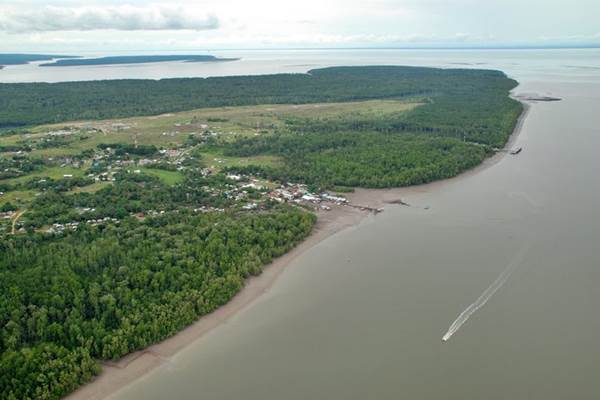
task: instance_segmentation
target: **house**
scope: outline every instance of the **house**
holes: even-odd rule
[[[346,203],[347,201],[347,199],[342,197],[334,196],[327,193],[323,193],[321,196],[321,198],[326,200],[338,203]]]
[[[311,202],[320,202],[321,199],[313,195],[309,194],[306,194],[301,197],[302,199],[303,200]]]
[[[287,200],[292,200],[294,197],[294,195],[288,191],[284,189],[276,189],[276,192],[278,192],[282,198],[283,198]]]
[[[249,183],[242,186],[242,188],[251,188],[256,190],[260,190],[265,188],[261,185],[258,185],[258,184],[251,182],[253,183]]]

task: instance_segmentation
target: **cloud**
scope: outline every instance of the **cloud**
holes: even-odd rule
[[[180,30],[210,30],[219,28],[219,20],[215,15],[208,13],[198,13],[197,10],[180,7],[152,6],[143,7],[125,6],[99,7],[62,7],[48,6],[37,10],[0,10],[0,31],[12,33],[44,32],[53,31],[82,31],[105,30],[135,31]]]

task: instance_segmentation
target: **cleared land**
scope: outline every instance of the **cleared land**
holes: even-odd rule
[[[102,144],[132,144],[154,145],[160,148],[169,149],[188,148],[190,137],[208,137],[217,139],[221,143],[233,143],[241,138],[251,138],[261,135],[270,135],[288,130],[288,122],[300,118],[315,120],[361,118],[384,118],[400,114],[420,106],[419,102],[407,100],[370,100],[366,101],[339,103],[325,103],[294,105],[267,105],[211,108],[153,116],[95,121],[78,121],[67,123],[43,125],[31,129],[28,133],[0,137],[0,149],[4,146],[29,146],[33,149],[26,153],[27,157],[46,160],[56,159],[58,166],[47,166],[15,178],[0,180],[0,184],[16,185],[34,178],[48,177],[54,179],[59,179],[67,175],[81,177],[92,162],[85,158],[78,168],[64,165],[64,160],[95,149]],[[281,164],[281,158],[273,155],[260,155],[245,157],[226,156],[220,146],[204,146],[199,149],[203,162],[209,167],[218,170],[229,167],[256,165],[272,167]],[[183,181],[183,174],[176,171],[168,171],[151,168],[141,168],[143,172],[158,177],[170,186]],[[35,191],[14,191],[0,197],[0,204],[18,199],[29,200],[35,195]],[[65,140],[54,146],[37,148],[36,145],[57,135]],[[91,191],[103,185],[93,184],[88,187],[72,189],[74,192]],[[8,156],[14,152],[5,152],[0,155]]]

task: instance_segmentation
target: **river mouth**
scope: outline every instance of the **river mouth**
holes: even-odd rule
[[[576,63],[580,53],[556,51],[539,63],[522,53],[501,52],[491,58],[475,52],[464,60],[475,63],[486,57],[490,67],[504,69],[521,83],[516,93],[539,93],[564,100],[532,104],[514,146],[524,148],[517,156],[506,155],[487,167],[453,180],[406,190],[400,198],[412,207],[385,203],[386,212],[363,219],[359,224],[327,238],[294,260],[269,291],[240,313],[172,357],[169,362],[114,395],[114,399],[281,399],[536,399],[595,398],[600,391],[596,370],[600,354],[597,344],[600,270],[597,249],[600,232],[600,215],[596,209],[600,193],[598,150],[600,146],[600,78],[588,70],[577,72],[561,67],[567,58]],[[501,276],[506,278],[448,341],[441,341],[452,322]],[[518,266],[502,276],[518,255]],[[589,63],[588,53],[582,52],[581,63]],[[428,60],[434,64],[435,52]]]

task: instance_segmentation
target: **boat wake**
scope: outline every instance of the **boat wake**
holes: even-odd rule
[[[531,246],[529,245],[524,245],[502,273],[498,277],[479,297],[476,301],[469,305],[458,317],[451,325],[442,339],[444,342],[449,340],[461,327],[469,318],[472,314],[485,305],[490,298],[503,286],[513,272],[521,263],[525,255]]]

